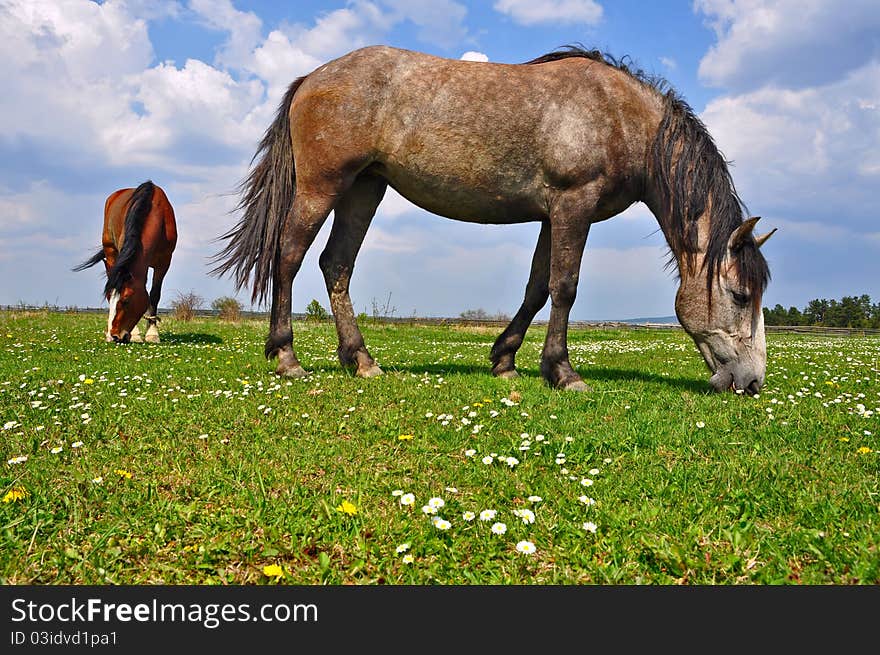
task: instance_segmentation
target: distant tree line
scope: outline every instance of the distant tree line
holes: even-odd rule
[[[778,303],[772,309],[763,307],[765,325],[799,326],[814,326],[860,328],[880,328],[880,302],[872,303],[869,295],[865,294],[859,296],[844,296],[841,300],[813,299],[801,310],[793,306],[786,309]]]

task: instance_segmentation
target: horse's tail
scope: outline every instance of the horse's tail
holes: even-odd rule
[[[97,253],[91,257],[75,267],[71,270],[77,272],[82,271],[104,260],[105,258],[103,247],[98,249]]]
[[[292,208],[295,192],[295,174],[289,113],[294,96],[305,77],[300,77],[291,84],[278,108],[274,121],[266,131],[251,162],[260,157],[259,161],[238,187],[242,196],[235,211],[244,210],[242,218],[230,231],[219,238],[229,240],[224,249],[212,257],[212,263],[219,263],[210,273],[219,276],[233,270],[236,288],[240,289],[247,284],[252,270],[253,274],[252,301],[263,301],[275,269],[282,227]]]
[[[129,266],[136,257],[141,248],[141,236],[146,218],[152,209],[152,202],[155,186],[151,180],[147,180],[138,186],[133,192],[129,200],[124,222],[125,237],[113,266],[108,273],[107,280],[104,291],[106,296],[114,290],[119,290],[130,275]]]

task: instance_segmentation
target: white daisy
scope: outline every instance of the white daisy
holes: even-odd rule
[[[526,540],[522,540],[516,544],[516,550],[521,553],[526,554],[532,554],[536,552],[536,548],[533,542]]]

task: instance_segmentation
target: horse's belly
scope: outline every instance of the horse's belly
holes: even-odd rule
[[[507,224],[543,220],[547,214],[539,194],[528,188],[509,188],[501,184],[490,185],[475,183],[457,176],[421,174],[382,166],[374,171],[385,178],[394,189],[413,204],[429,212],[452,219],[476,223]]]

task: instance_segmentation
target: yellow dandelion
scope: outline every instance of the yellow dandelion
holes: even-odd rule
[[[263,567],[263,574],[268,577],[272,577],[277,578],[283,577],[284,573],[282,567],[276,564],[271,564]]]
[[[839,441],[844,442],[848,442],[851,440],[847,437],[841,437],[840,436]]]
[[[29,495],[27,490],[20,486],[11,488],[3,497],[2,502],[5,504],[16,502],[25,499]]]
[[[414,439],[414,435],[410,434],[400,434],[398,438],[399,440],[406,441],[412,440]]]
[[[88,385],[94,384],[94,379],[90,378],[86,378],[83,382]]]
[[[132,473],[124,469],[115,469],[114,472],[122,478],[129,479],[133,478],[132,477]]]
[[[356,506],[347,500],[343,500],[341,504],[335,508],[337,512],[338,511],[344,513],[348,515],[355,515],[358,511]]]
[[[868,447],[863,446],[863,447],[858,448],[857,451],[860,454],[864,454],[871,453],[872,449]]]

